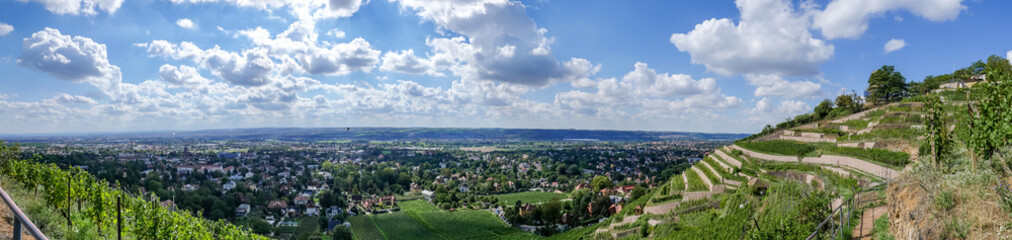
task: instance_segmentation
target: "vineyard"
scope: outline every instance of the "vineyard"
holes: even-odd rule
[[[499,201],[503,203],[512,204],[517,201],[521,201],[523,203],[541,203],[550,201],[553,199],[558,199],[560,200],[568,198],[568,195],[562,193],[558,193],[535,191],[529,191],[525,192],[514,193],[495,195],[495,197],[499,199]]]
[[[135,196],[113,187],[110,183],[92,176],[79,168],[61,169],[54,164],[42,164],[27,160],[4,159],[4,163],[0,167],[0,174],[15,182],[23,185],[34,194],[41,195],[47,205],[61,214],[71,228],[86,227],[93,228],[99,235],[113,237],[119,232],[127,239],[268,239],[222,221],[210,221],[201,217],[199,212],[196,216],[188,212],[171,211],[161,206],[156,196]],[[49,229],[49,231],[72,232],[68,229]],[[74,218],[83,215],[83,220]],[[121,223],[122,230],[116,230]]]
[[[672,190],[677,191],[681,191],[685,190],[685,184],[681,175],[674,175],[671,180],[671,184],[670,185]]]
[[[772,140],[768,141],[757,142],[745,141],[740,141],[735,144],[744,148],[758,152],[778,155],[799,156],[804,156],[816,150],[816,148],[810,145],[795,142],[786,140]]]
[[[747,179],[743,177],[727,172],[727,169],[722,168],[719,164],[715,162],[714,158],[711,158],[711,156],[706,156],[708,157],[704,158],[704,162],[705,162],[710,165],[712,169],[718,172],[723,178],[728,179],[729,179],[741,182],[743,181],[747,181]]]
[[[522,231],[507,225],[489,211],[481,210],[462,210],[450,212],[439,210],[427,202],[417,200],[399,203],[402,208],[402,212],[364,216],[349,217],[354,238],[362,240],[371,239],[536,239],[540,237]]]
[[[688,187],[687,191],[706,191],[709,189],[707,186],[696,172],[694,171],[689,170],[682,173],[687,177],[688,181]]]
[[[869,149],[846,147],[826,147],[822,149],[824,152],[854,157],[879,163],[888,166],[896,168],[903,168],[909,161],[910,155],[904,152],[897,152],[881,149]]]

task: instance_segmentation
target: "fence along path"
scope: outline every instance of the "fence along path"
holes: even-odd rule
[[[835,165],[839,164],[863,171],[872,175],[886,179],[891,179],[899,176],[899,171],[859,159],[851,157],[832,155],[823,155],[820,157],[804,157],[801,162],[809,163]],[[797,162],[797,156],[791,156],[775,155],[760,153],[743,148],[737,145],[732,145],[733,148],[738,149],[752,157],[768,160],[786,162]]]

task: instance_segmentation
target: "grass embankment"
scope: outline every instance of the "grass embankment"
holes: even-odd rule
[[[521,231],[506,224],[491,212],[483,210],[462,210],[450,212],[439,210],[428,202],[416,200],[398,203],[403,211],[400,212],[362,216],[348,218],[352,225],[352,231],[354,239],[509,239],[541,239],[542,237]]]
[[[540,191],[530,191],[526,192],[513,193],[505,194],[499,194],[494,196],[503,203],[512,204],[518,201],[525,203],[529,203],[536,204],[545,203],[555,199],[561,200],[569,198],[569,194],[564,193],[542,192]]]

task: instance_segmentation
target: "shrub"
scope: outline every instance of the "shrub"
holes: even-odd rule
[[[950,191],[944,190],[943,189],[935,198],[935,202],[938,207],[943,211],[947,211],[951,209],[955,206],[955,199],[953,195]]]

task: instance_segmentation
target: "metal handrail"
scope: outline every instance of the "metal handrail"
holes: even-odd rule
[[[12,212],[15,215],[13,227],[13,240],[20,240],[22,233],[22,225],[27,228],[27,230],[35,239],[40,240],[49,240],[20,209],[15,203],[9,195],[0,187],[0,197],[2,197],[4,203]]]

